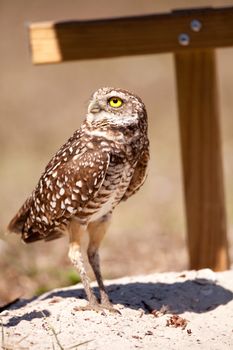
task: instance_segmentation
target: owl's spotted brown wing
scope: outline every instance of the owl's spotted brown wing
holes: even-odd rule
[[[87,149],[81,154],[71,156],[67,162],[63,162],[58,167],[56,162],[53,161],[53,167],[47,167],[30,199],[24,209],[24,213],[21,212],[21,218],[24,217],[25,223],[22,228],[22,236],[25,242],[30,242],[41,239],[49,240],[59,237],[65,229],[71,217],[79,214],[90,200],[94,198],[100,188],[105,176],[109,163],[110,155],[97,149]],[[20,216],[15,223],[20,222]],[[13,231],[16,230],[9,228]]]
[[[30,209],[33,199],[31,195],[24,203],[17,213],[9,223],[7,228],[9,232],[20,233],[22,233],[23,228],[26,221],[30,213]]]
[[[147,170],[149,159],[149,144],[148,144],[138,161],[132,178],[126,191],[123,197],[122,196],[122,201],[126,200],[138,191],[145,181],[146,180]]]

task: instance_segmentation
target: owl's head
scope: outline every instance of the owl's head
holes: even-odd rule
[[[123,127],[132,125],[139,124],[140,119],[146,119],[146,112],[144,104],[139,97],[129,91],[118,88],[104,87],[97,90],[92,96],[89,103],[88,108],[87,121],[94,125],[106,125]]]

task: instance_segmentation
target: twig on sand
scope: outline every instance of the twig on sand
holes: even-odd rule
[[[1,345],[0,345],[2,350],[8,350],[23,349],[21,350],[25,349],[21,347],[20,344],[21,342],[29,336],[28,334],[20,339],[20,340],[15,343],[11,343],[11,345],[8,341],[6,344],[5,330],[4,332],[4,325],[1,317],[0,316],[1,333]]]
[[[48,328],[52,333],[60,350],[67,350],[76,348],[80,346],[88,343],[92,341],[93,341],[93,339],[81,342],[82,343],[75,344],[67,347],[63,347],[63,346],[60,341],[58,337],[58,335],[54,328],[48,320],[47,316],[42,310],[41,312],[42,314],[45,322],[46,322]],[[54,350],[54,342],[52,345]]]
[[[5,339],[4,328],[3,323],[1,318],[0,317],[1,329],[1,345],[4,350],[5,348]]]

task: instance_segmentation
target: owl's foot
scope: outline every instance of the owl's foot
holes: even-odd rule
[[[77,311],[94,311],[98,313],[100,313],[105,316],[106,316],[106,312],[104,311],[108,311],[111,313],[116,313],[121,315],[120,311],[117,309],[115,309],[111,303],[105,304],[102,303],[100,304],[96,302],[89,302],[88,304],[84,306],[80,306],[74,307],[74,310]]]
[[[110,312],[110,313],[117,314],[121,315],[121,313],[117,308],[113,308],[115,307],[110,303],[101,303],[100,306],[104,309],[102,310],[106,310]]]
[[[107,310],[112,313],[117,313],[121,315],[121,312],[117,309],[115,309],[113,305],[109,299],[107,292],[106,293],[105,289],[100,291],[101,296],[101,300],[100,305],[106,310]]]
[[[74,307],[74,310],[77,311],[94,311],[98,313],[101,313],[102,315],[106,315],[104,308],[99,304],[95,304],[89,303],[85,306],[80,306]]]

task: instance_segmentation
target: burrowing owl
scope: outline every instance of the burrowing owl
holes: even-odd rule
[[[93,94],[90,100],[86,117],[80,128],[73,135],[59,150],[48,164],[35,189],[9,224],[9,230],[21,234],[23,240],[27,243],[42,239],[48,241],[59,237],[68,231],[70,239],[69,257],[78,270],[86,292],[89,303],[87,307],[95,309],[112,308],[102,280],[100,269],[98,249],[107,229],[112,213],[117,204],[133,195],[142,185],[146,177],[146,171],[149,158],[149,143],[147,135],[147,115],[145,107],[140,98],[125,90],[105,87],[98,90]],[[82,234],[86,229],[89,233],[88,258],[96,277],[100,291],[100,305],[91,289],[89,280],[85,270],[80,249],[80,241]]]

